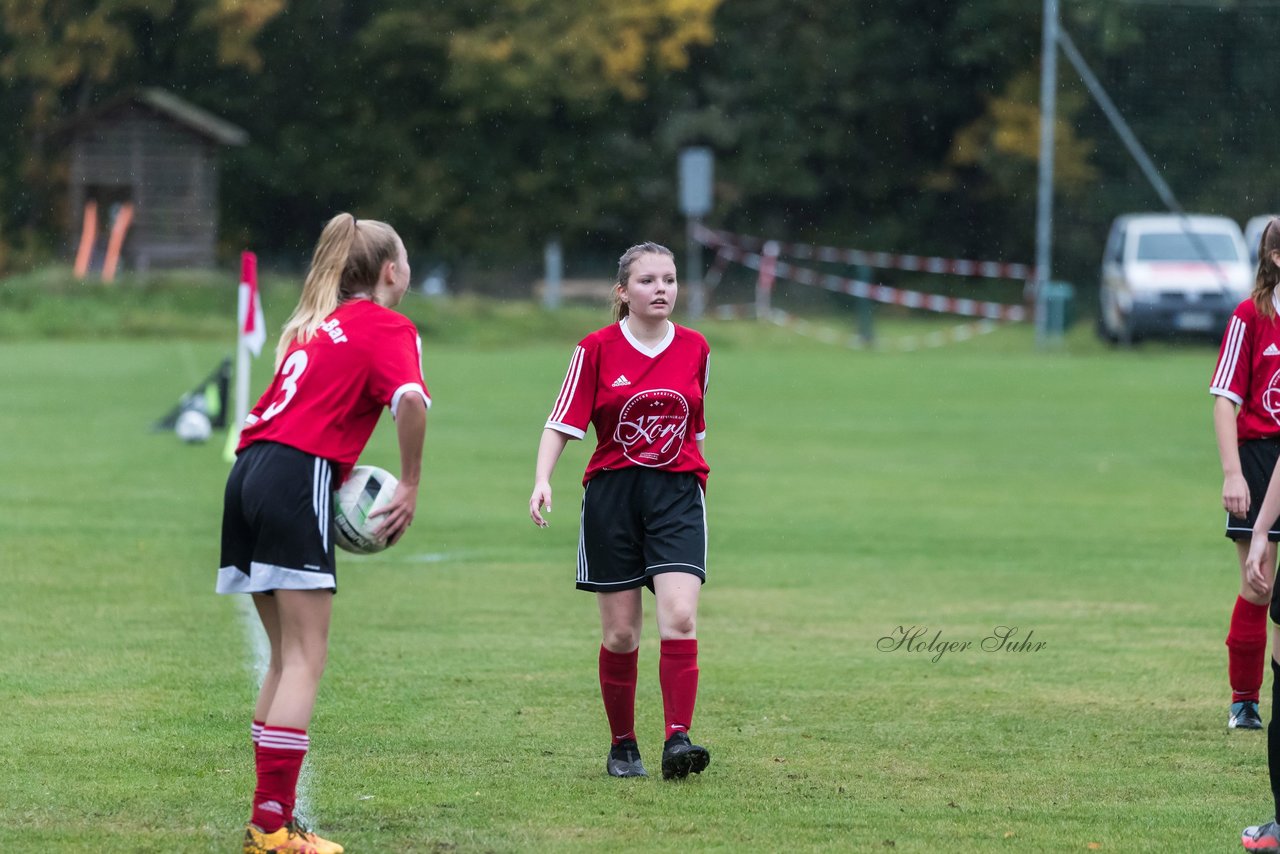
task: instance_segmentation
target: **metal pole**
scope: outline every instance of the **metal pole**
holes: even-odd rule
[[[241,429],[249,412],[250,376],[250,367],[252,355],[246,343],[240,340],[237,345],[234,398],[234,409],[228,423],[228,435],[223,454],[224,460],[229,463],[234,462]],[[254,311],[251,304],[248,310]]]
[[[692,320],[700,319],[705,311],[706,299],[703,277],[701,251],[702,247],[695,235],[702,221],[697,217],[689,217],[687,221],[686,236],[687,273],[686,280],[689,287],[689,315]]]
[[[1182,209],[1169,186],[1163,179],[1123,117],[1066,32],[1064,30],[1057,37],[1067,58],[1079,75],[1127,149],[1163,202],[1173,212],[1183,214]]]
[[[1230,293],[1230,283],[1208,248],[1200,237],[1191,227],[1186,213],[1168,185],[1096,76],[1089,67],[1067,32],[1059,29],[1057,38],[1065,56],[1075,69],[1134,160],[1168,209],[1179,216],[1184,233],[1205,262],[1212,265],[1217,274],[1222,291]]]
[[[553,238],[544,245],[544,289],[543,300],[544,308],[552,311],[560,307],[561,287],[563,271],[563,256],[560,242],[558,238]]]
[[[1057,50],[1059,27],[1059,13],[1058,0],[1044,0],[1042,43],[1042,54],[1040,139],[1036,239],[1035,318],[1037,346],[1045,344],[1047,336],[1046,285],[1050,279],[1054,164],[1054,134],[1056,118],[1056,100]]]
[[[701,318],[706,308],[707,296],[703,280],[702,257],[702,244],[696,237],[703,217],[712,211],[714,156],[709,147],[693,146],[682,150],[679,157],[678,172],[680,212],[686,216],[686,238],[687,272],[686,283],[690,290],[689,315],[694,320]]]

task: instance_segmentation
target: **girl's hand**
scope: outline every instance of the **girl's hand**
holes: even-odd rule
[[[543,516],[541,512],[544,507],[547,513],[551,512],[552,489],[548,481],[538,481],[535,485],[529,501],[529,510],[532,521],[541,528],[549,527],[549,523]]]
[[[383,507],[370,513],[370,518],[381,515],[384,519],[374,535],[387,538],[388,546],[394,545],[403,535],[411,524],[415,514],[418,489],[417,485],[408,485],[403,481],[399,481],[391,501]]]
[[[1250,504],[1250,496],[1247,484],[1242,474],[1236,473],[1227,476],[1224,480],[1222,496],[1224,510],[1239,518],[1246,518]]]
[[[1251,538],[1249,552],[1245,562],[1246,582],[1256,591],[1261,594],[1267,593],[1269,589],[1269,575],[1268,568],[1263,565],[1269,542],[1268,532],[1254,532]]]

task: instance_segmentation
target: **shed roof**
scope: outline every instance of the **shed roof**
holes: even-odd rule
[[[57,130],[59,134],[68,133],[95,121],[127,104],[134,103],[217,143],[225,145],[245,145],[250,137],[245,130],[181,98],[168,90],[157,88],[142,88],[122,94],[70,119]]]

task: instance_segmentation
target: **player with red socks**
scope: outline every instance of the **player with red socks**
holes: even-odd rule
[[[1213,421],[1224,478],[1222,493],[1223,508],[1228,511],[1225,536],[1235,541],[1241,576],[1241,582],[1226,641],[1232,694],[1228,728],[1259,729],[1263,727],[1257,704],[1264,675],[1268,610],[1275,578],[1277,529],[1270,532],[1270,544],[1262,558],[1267,571],[1252,575],[1245,570],[1251,533],[1259,507],[1280,453],[1280,298],[1277,294],[1280,272],[1274,257],[1280,249],[1280,225],[1273,219],[1260,238],[1259,265],[1252,294],[1236,308],[1227,326],[1209,391],[1214,396]]]
[[[308,729],[326,660],[333,594],[336,590],[334,543],[330,535],[332,491],[352,469],[386,406],[394,416],[401,457],[399,484],[389,505],[376,512],[384,517],[381,532],[394,544],[408,528],[415,513],[429,397],[421,373],[421,343],[412,321],[395,311],[411,280],[403,242],[389,225],[340,214],[329,221],[318,242],[298,305],[280,337],[274,379],[246,420],[225,492],[218,593],[250,593],[270,645],[270,659],[255,707],[252,727],[257,781],[243,843],[244,853],[342,854],[343,848],[304,828],[295,815],[297,781],[310,744]]]
[[[705,430],[703,402],[709,373],[709,347],[701,334],[670,322],[678,290],[674,256],[666,247],[646,242],[628,249],[620,259],[614,294],[616,323],[586,336],[577,347],[540,442],[529,513],[540,528],[548,524],[542,513],[551,511],[551,475],[569,439],[583,439],[592,425],[598,441],[585,473],[578,555],[577,588],[597,593],[603,637],[599,655],[599,684],[613,740],[605,768],[612,777],[646,777],[634,728],[638,649],[643,619],[643,587],[654,592],[660,647],[659,676],[666,725],[662,777],[675,780],[706,769],[710,751],[689,739],[698,683],[697,605],[706,573],[705,485],[709,468],[702,453]]]

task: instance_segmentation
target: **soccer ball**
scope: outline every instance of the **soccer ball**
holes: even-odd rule
[[[212,429],[210,420],[207,415],[197,409],[187,409],[180,414],[175,423],[174,430],[179,439],[187,443],[203,443],[210,438]]]
[[[375,536],[373,532],[383,524],[384,518],[380,516],[370,519],[370,514],[388,504],[394,495],[399,480],[385,470],[374,466],[359,465],[355,467],[348,478],[334,494],[332,519],[336,545],[352,553],[371,554],[384,550],[388,544],[385,538]]]

